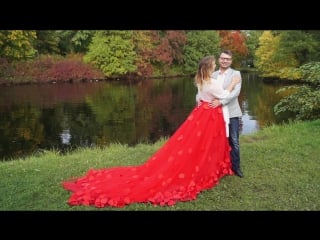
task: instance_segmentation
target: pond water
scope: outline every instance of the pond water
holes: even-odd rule
[[[79,146],[103,146],[114,142],[131,145],[131,146],[141,142],[153,142],[164,136],[170,136],[185,119],[195,105],[196,89],[192,78],[174,78],[133,81],[94,82],[71,84],[72,83],[36,85],[27,85],[4,87],[0,87],[0,159],[5,161],[34,154],[39,151],[56,148],[62,151],[73,149]],[[250,134],[268,125],[281,123],[287,120],[289,116],[276,116],[273,111],[273,106],[284,96],[275,93],[283,85],[275,84],[266,84],[254,73],[242,73],[243,83],[239,100],[243,113],[241,130],[240,134]]]

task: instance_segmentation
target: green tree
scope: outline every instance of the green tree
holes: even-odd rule
[[[34,46],[37,50],[37,53],[40,54],[61,54],[59,47],[60,38],[58,33],[56,32],[58,31],[50,30],[36,30],[37,38],[34,42]]]
[[[59,48],[62,54],[64,55],[72,53],[85,53],[87,52],[93,36],[95,32],[95,30],[58,30],[60,31],[56,31],[59,36],[60,41],[59,42]]]
[[[134,50],[134,46],[132,38],[133,33],[132,31],[116,30],[109,30],[107,31],[96,31],[90,44],[88,53],[84,57],[84,61],[93,63],[96,67],[100,69],[107,77],[114,76],[121,76],[129,73],[133,73],[137,70],[137,66],[135,64],[137,58],[137,54]]]
[[[184,60],[183,59],[184,71],[186,73],[191,74],[195,73],[198,67],[198,64],[201,58],[208,55],[213,55],[217,56],[219,52],[220,48],[220,39],[217,31],[207,30],[191,30],[186,32],[187,40],[186,44],[183,48]]]
[[[248,50],[247,61],[246,63],[250,65],[254,66],[255,60],[255,52],[259,45],[259,38],[263,32],[262,30],[244,30],[244,32],[246,35],[246,43]]]
[[[313,40],[317,43],[316,49],[317,47],[317,51],[313,52],[313,50],[311,53],[309,52],[310,53],[308,57],[309,61],[318,61],[320,58],[320,31],[318,30],[305,30],[303,31],[311,35]]]
[[[294,55],[294,58],[299,62],[295,67],[300,66],[312,60],[312,56],[314,56],[319,50],[320,45],[318,39],[315,39],[312,34],[304,31],[298,30],[287,30],[285,31],[281,31],[281,40],[279,45],[279,49],[278,53],[279,55],[288,56]]]

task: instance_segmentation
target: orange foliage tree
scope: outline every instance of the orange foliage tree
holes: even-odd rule
[[[228,49],[232,51],[233,55],[233,65],[236,67],[240,67],[242,62],[248,54],[248,48],[246,44],[246,35],[242,32],[239,30],[221,30],[220,29],[219,34],[221,40],[220,45],[222,49]]]

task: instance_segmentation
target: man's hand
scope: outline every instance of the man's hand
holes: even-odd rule
[[[220,103],[219,99],[214,99],[213,101],[209,103],[209,106],[214,108],[221,105],[221,101]]]

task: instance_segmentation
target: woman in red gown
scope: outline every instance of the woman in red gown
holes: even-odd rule
[[[68,201],[68,205],[92,205],[96,207],[121,207],[133,203],[149,203],[162,206],[173,205],[177,202],[194,200],[201,191],[209,189],[218,184],[220,178],[226,175],[232,175],[230,156],[230,147],[228,142],[222,108],[218,107],[214,108],[209,106],[209,103],[200,99],[201,103],[193,109],[187,118],[162,147],[158,150],[143,164],[136,166],[122,166],[93,170],[89,170],[85,175],[74,180],[64,181],[61,185],[72,193]],[[207,56],[200,61],[195,80],[198,90],[202,95],[222,98],[228,94],[239,80],[234,80],[227,91],[219,87],[212,87],[215,83],[211,76],[215,68],[215,60],[214,56]]]

